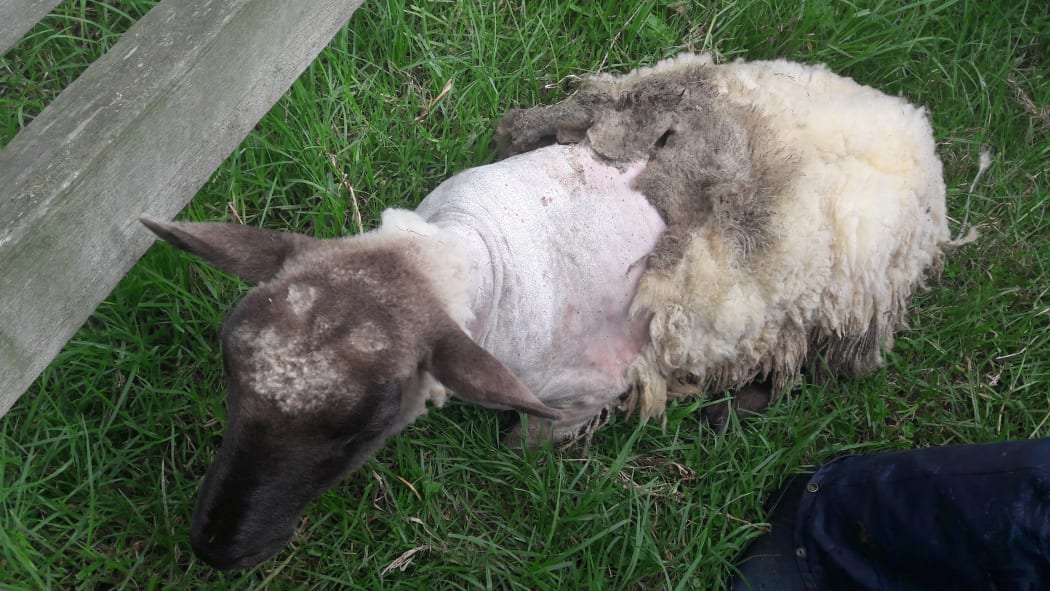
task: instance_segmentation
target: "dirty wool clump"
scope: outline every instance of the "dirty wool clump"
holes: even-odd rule
[[[769,381],[776,396],[807,366],[852,376],[875,370],[904,320],[907,300],[926,274],[939,270],[942,248],[948,242],[941,163],[935,155],[932,130],[922,109],[819,67],[781,61],[714,64],[710,56],[684,55],[622,76],[602,75],[590,79],[572,96],[559,104],[509,112],[501,121],[496,136],[505,157],[555,143],[585,143],[610,162],[622,167],[645,163],[635,185],[661,213],[668,227],[649,259],[631,308],[634,315],[651,316],[650,341],[630,369],[635,386],[625,404],[645,416],[662,415],[667,398],[741,388],[755,381]]]
[[[688,230],[711,220],[710,227],[719,231],[723,241],[742,261],[771,241],[771,204],[789,180],[795,163],[782,145],[777,143],[757,109],[721,100],[709,74],[711,70],[705,61],[686,62],[679,67],[652,75],[592,78],[571,98],[554,106],[511,111],[502,119],[497,130],[497,141],[504,143],[501,156],[507,157],[553,143],[587,143],[598,155],[623,166],[645,160],[646,164],[635,185],[671,224],[648,262],[651,268],[667,269],[677,263],[684,251],[679,242],[688,236]]]

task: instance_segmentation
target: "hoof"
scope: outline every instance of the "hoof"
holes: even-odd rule
[[[751,418],[757,416],[768,407],[772,399],[772,388],[770,383],[766,382],[750,384],[731,394],[729,398],[704,407],[701,411],[701,415],[716,432],[723,433],[729,425],[731,412],[735,412],[741,419]]]

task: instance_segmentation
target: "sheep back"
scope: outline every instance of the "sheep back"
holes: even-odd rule
[[[855,377],[880,366],[883,351],[893,345],[894,331],[904,326],[908,298],[928,273],[937,273],[948,234],[941,166],[924,110],[816,66],[781,61],[713,63],[710,56],[684,55],[620,76],[602,75],[589,79],[575,95],[557,105],[507,113],[496,133],[509,155],[554,142],[588,142],[596,152],[617,164],[649,160],[636,185],[662,214],[668,227],[649,259],[632,304],[632,315],[650,318],[650,341],[628,370],[634,385],[623,405],[645,417],[662,415],[668,398],[738,388],[756,380],[769,380],[777,396],[807,367]]]

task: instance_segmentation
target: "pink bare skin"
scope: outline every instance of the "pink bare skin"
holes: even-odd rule
[[[627,389],[626,369],[647,341],[647,318],[629,318],[628,310],[647,257],[665,227],[661,216],[631,184],[643,167],[642,163],[623,170],[603,163],[586,145],[560,145],[543,148],[488,166],[472,169],[454,176],[435,189],[415,211],[427,221],[459,236],[474,265],[478,287],[473,304],[476,319],[466,328],[476,342],[506,365],[543,403],[562,412],[560,421],[544,424],[556,440],[565,437],[588,421]],[[519,431],[508,436],[510,443],[519,440]]]

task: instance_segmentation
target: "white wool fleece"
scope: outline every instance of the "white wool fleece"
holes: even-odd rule
[[[739,267],[716,233],[702,227],[690,235],[683,260],[669,273],[648,273],[641,282],[631,310],[636,314],[653,314],[649,344],[631,369],[638,386],[631,402],[645,417],[663,413],[668,377],[689,373],[713,388],[739,387],[758,377],[772,376],[777,391],[809,360],[811,341],[863,334],[872,328],[877,350],[892,345],[893,331],[902,321],[907,298],[929,268],[939,266],[942,247],[948,240],[941,162],[936,156],[931,127],[922,109],[830,72],[823,66],[809,66],[780,60],[707,66],[720,99],[757,110],[769,122],[773,136],[798,163],[798,171],[774,215],[776,239],[757,265]],[[711,64],[708,56],[687,56],[666,61],[628,76],[646,76],[697,63]],[[872,369],[880,363],[881,354],[855,361],[856,372]]]

